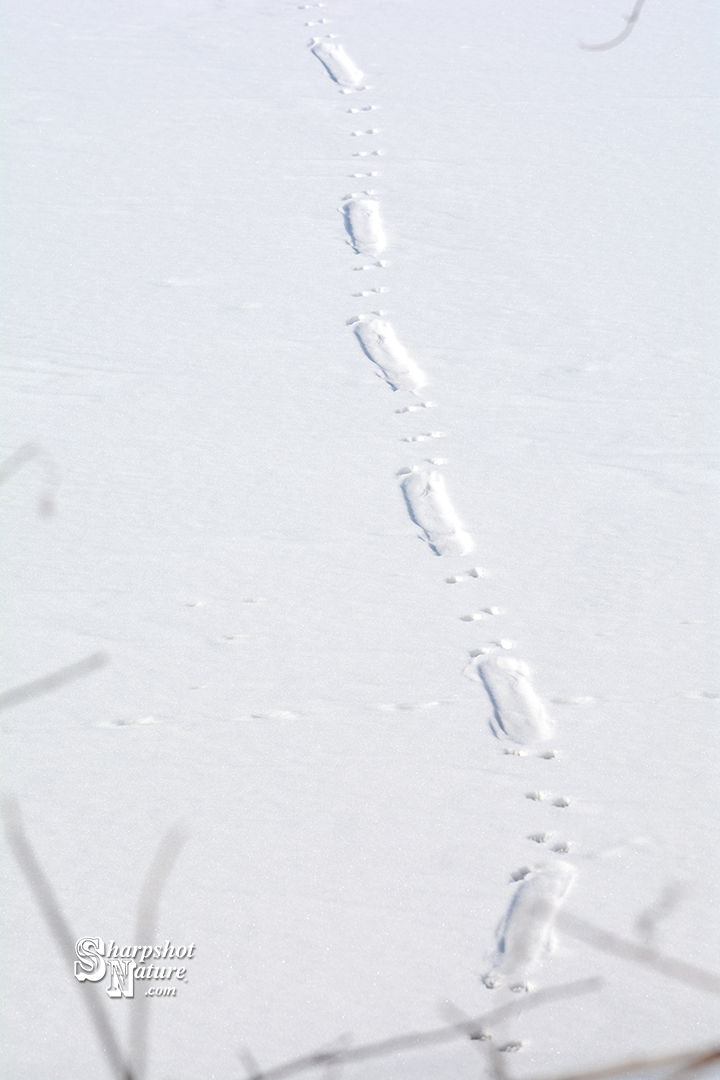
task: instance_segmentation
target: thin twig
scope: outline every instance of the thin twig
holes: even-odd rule
[[[109,656],[103,652],[97,652],[75,663],[50,674],[0,693],[0,711],[4,710],[55,690],[66,684],[91,673],[105,666],[109,661]]]
[[[611,1065],[595,1069],[539,1078],[533,1078],[533,1080],[602,1080],[607,1077],[635,1072],[650,1068],[658,1068],[683,1062],[683,1070],[688,1067],[699,1067],[704,1064],[708,1064],[720,1057],[720,1048],[712,1047],[705,1050],[696,1048],[692,1050],[654,1057],[646,1057],[617,1062]]]
[[[595,45],[591,45],[583,43],[579,43],[579,48],[589,51],[601,51],[608,50],[615,47],[620,44],[628,38],[637,22],[645,0],[636,0],[636,2],[631,15],[626,17],[627,26],[618,36],[607,42]]]
[[[583,994],[598,991],[602,985],[602,979],[590,978],[532,993],[471,1020],[443,1028],[397,1036],[359,1047],[335,1051],[319,1050],[254,1075],[249,1080],[277,1080],[333,1062],[343,1064],[449,1042],[466,1037],[489,1023],[499,1022],[511,1018],[528,1009]]]
[[[600,951],[645,965],[669,977],[701,990],[720,995],[720,977],[712,973],[680,960],[668,957],[646,946],[639,945],[597,927],[567,912],[559,912],[556,917],[557,925],[569,935],[585,942]]]
[[[681,1078],[690,1076],[692,1073],[720,1060],[720,1047],[717,1047],[703,1053],[682,1065],[681,1068],[671,1074],[664,1080],[681,1080]]]
[[[136,942],[148,942],[154,939],[156,933],[160,897],[177,858],[187,838],[187,831],[182,827],[177,825],[170,828],[159,844],[142,885],[136,909],[135,938]],[[149,1014],[149,998],[141,993],[133,1002],[130,1020],[130,1056],[135,1080],[144,1080],[147,1065]]]
[[[76,955],[75,946],[76,939],[67,922],[50,884],[26,835],[19,806],[15,797],[3,798],[2,811],[8,842],[63,958],[72,972]],[[120,1080],[134,1080],[132,1070],[126,1062],[111,1022],[96,987],[77,984],[89,1013],[92,1023],[113,1075]]]

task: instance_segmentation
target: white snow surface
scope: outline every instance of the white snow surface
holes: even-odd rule
[[[511,1066],[528,1079],[711,1042],[718,1031],[713,997],[578,941],[521,917],[534,892],[575,880],[563,910],[690,963],[717,969],[717,456],[715,5],[648,0],[629,38],[606,53],[578,49],[621,32],[623,4],[398,0],[328,0],[324,7],[267,0],[4,0],[3,461],[25,448],[1,488],[4,560],[4,691],[103,652],[107,665],[3,712],[3,791],[18,797],[30,838],[76,936],[134,943],[137,895],[162,835],[179,822],[189,835],[162,893],[156,941],[196,946],[176,997],[152,1002],[147,1080],[240,1076],[241,1044],[266,1068],[350,1033],[355,1044],[442,1025],[441,1000],[475,1016],[515,998],[505,977],[494,991],[481,980],[497,961],[499,921],[538,988],[600,974],[602,990],[526,1012],[493,1034],[520,1047]],[[5,854],[3,1076],[13,1080],[111,1076],[71,976],[11,854]],[[533,699],[556,723],[547,748],[498,739],[492,697],[462,674],[472,657],[508,656],[532,670]],[[474,553],[436,559],[400,497],[398,476],[430,472],[441,433],[442,473]],[[435,402],[432,433],[415,396],[379,380],[346,324],[378,303],[406,342]],[[482,1043],[463,1041],[353,1065],[347,1076],[388,1080],[478,1077]],[[337,207],[364,187],[380,203],[388,242],[382,263],[352,252]],[[310,52],[313,38],[342,47],[351,64],[340,87]],[[106,1001],[123,1041],[137,999]]]

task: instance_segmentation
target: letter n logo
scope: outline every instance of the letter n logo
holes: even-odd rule
[[[130,998],[134,997],[134,972],[136,965],[135,960],[115,958],[108,958],[107,963],[110,973],[110,984],[107,990],[108,996],[115,998],[125,997]]]

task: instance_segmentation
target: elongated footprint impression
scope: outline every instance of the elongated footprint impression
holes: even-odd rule
[[[415,391],[424,386],[427,380],[424,374],[407,352],[398,339],[392,326],[387,322],[379,318],[361,319],[354,324],[354,330],[366,354],[381,370],[386,380],[394,390],[404,390]]]
[[[346,229],[351,239],[353,248],[357,254],[379,255],[386,248],[387,243],[379,212],[379,203],[375,200],[367,198],[353,198],[344,204],[342,211],[345,216]]]
[[[432,549],[439,555],[466,555],[472,548],[472,538],[464,529],[448,497],[442,475],[436,471],[426,472],[419,470],[408,474],[402,482],[403,491],[411,518],[423,531]]]
[[[332,79],[342,87],[349,88],[355,88],[362,82],[363,74],[346,53],[342,45],[337,44],[327,41],[321,41],[313,44],[311,50],[324,66]]]
[[[493,704],[495,720],[501,733],[517,743],[526,744],[551,738],[554,732],[554,724],[534,689],[530,680],[531,673],[527,664],[516,657],[491,654],[474,660],[465,671],[465,675],[483,682]]]
[[[493,988],[506,979],[512,988],[523,989],[526,975],[553,946],[553,922],[577,876],[576,869],[568,863],[558,861],[543,865],[535,872],[525,877],[516,892],[498,931],[498,947],[494,966],[483,978],[484,985]]]

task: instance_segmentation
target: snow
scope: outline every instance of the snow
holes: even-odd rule
[[[355,1044],[441,1025],[443,1000],[474,1017],[515,997],[481,982],[525,898],[576,879],[563,908],[627,938],[654,927],[653,945],[669,955],[717,971],[717,646],[716,273],[714,4],[648,2],[627,41],[604,53],[577,48],[622,31],[622,5],[513,3],[331,0],[323,7],[265,0],[4,1],[6,142],[2,460],[26,448],[0,490],[5,524],[5,690],[104,653],[108,664],[3,713],[4,791],[17,795],[32,842],[76,935],[134,945],[138,891],[164,832],[179,821],[190,834],[161,897],[157,939],[196,947],[176,998],[152,1002],[148,1080],[238,1076],[241,1044],[267,1067],[351,1033]],[[524,1078],[709,1043],[717,1033],[713,997],[579,942],[532,920],[514,924],[536,987],[601,974],[603,990],[529,1011],[495,1032],[499,1042],[522,1044],[510,1064]],[[10,855],[5,857],[4,1075],[15,1080],[110,1075],[84,1013],[76,984]],[[484,683],[462,677],[472,667],[528,665],[532,705],[557,725],[550,747],[505,744]],[[408,511],[402,487],[438,465],[474,551],[437,558]],[[430,424],[417,396],[378,377],[357,336],[378,291],[393,339],[426,379],[435,409]],[[482,1044],[466,1041],[347,1067],[347,1075],[375,1078],[477,1077]],[[383,262],[352,252],[338,207],[350,197],[380,206]],[[135,1001],[107,1000],[124,1039]],[[657,900],[678,881],[686,891],[668,912]]]

